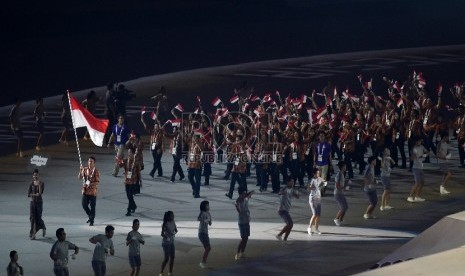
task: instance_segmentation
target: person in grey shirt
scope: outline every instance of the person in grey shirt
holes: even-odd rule
[[[133,219],[132,231],[128,233],[126,240],[126,245],[129,246],[128,258],[132,270],[130,275],[139,275],[141,265],[140,248],[140,244],[145,244],[145,241],[141,234],[138,232],[139,226],[140,228],[140,223],[138,219]]]
[[[283,188],[278,194],[280,197],[280,204],[278,209],[278,213],[283,220],[286,224],[280,232],[276,237],[278,240],[282,240],[286,241],[293,227],[293,221],[289,213],[291,206],[291,201],[292,197],[299,198],[298,190],[294,189],[294,180],[290,176],[287,183],[287,187]],[[284,238],[281,237],[284,233]]]
[[[209,253],[211,249],[209,236],[208,233],[208,228],[209,224],[211,227],[212,221],[211,216],[209,210],[209,202],[205,200],[201,202],[200,207],[200,213],[197,219],[199,221],[198,236],[204,248],[204,252],[202,258],[202,259],[199,265],[202,268],[206,268],[206,263]]]
[[[243,186],[240,186],[238,189],[239,196],[235,203],[235,206],[238,213],[238,226],[240,231],[241,241],[238,246],[236,255],[235,256],[235,260],[238,260],[244,257],[244,253],[248,240],[249,235],[250,237],[250,213],[248,205],[248,202],[252,195],[254,191],[247,192]]]
[[[113,243],[111,239],[114,233],[114,227],[111,225],[107,225],[105,229],[105,234],[99,234],[89,239],[90,243],[96,244],[93,255],[92,260],[92,267],[94,271],[94,276],[104,276],[106,273],[106,258],[108,254],[114,255],[114,250]]]
[[[55,275],[60,276],[69,276],[68,265],[67,267],[68,261],[68,252],[70,249],[74,249],[74,253],[72,256],[73,260],[79,252],[79,248],[74,244],[66,240],[66,234],[63,228],[58,228],[56,231],[56,237],[59,239],[54,243],[50,252],[50,257],[54,262],[54,271]]]

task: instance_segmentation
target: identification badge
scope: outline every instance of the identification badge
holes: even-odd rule
[[[307,149],[305,153],[305,155],[309,155],[310,151],[310,149]]]
[[[399,139],[400,135],[400,133],[398,132],[396,132],[396,137],[395,135],[396,139]]]
[[[90,185],[90,181],[88,179],[85,183],[86,185]]]
[[[375,141],[377,141],[376,137],[373,137],[373,141],[377,142]]]
[[[132,177],[132,172],[130,171],[129,170],[126,174],[126,178],[129,179]]]
[[[236,158],[234,161],[234,165],[238,166],[239,164],[239,159]]]
[[[411,130],[409,128],[408,133],[408,138],[412,137],[411,136]]]
[[[319,154],[317,160],[318,162],[322,162],[323,160],[323,158],[321,154]]]
[[[357,137],[357,141],[360,141],[360,134],[358,132]]]
[[[156,143],[152,143],[151,148],[153,150],[155,150],[156,147]]]
[[[386,120],[386,125],[389,126],[390,126],[390,120]]]
[[[297,159],[297,153],[295,152],[293,152],[292,157],[294,160]]]
[[[116,140],[119,144],[121,141],[121,135],[117,135]]]
[[[189,159],[190,161],[194,161],[194,154],[192,153],[189,154]]]
[[[176,149],[177,148],[173,147],[172,152],[173,155],[176,155]]]
[[[423,124],[424,125],[426,125],[428,121],[428,120],[427,116],[425,119],[424,117]]]
[[[272,155],[272,160],[273,162],[277,162],[277,155],[275,154]]]

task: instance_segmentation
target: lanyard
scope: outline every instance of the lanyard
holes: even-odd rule
[[[122,125],[120,130],[118,134],[118,123],[116,126],[116,133],[117,135],[121,135],[121,134],[124,129],[124,125]]]

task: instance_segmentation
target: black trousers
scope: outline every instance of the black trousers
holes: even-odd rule
[[[134,200],[134,191],[135,185],[130,185],[126,184],[125,186],[126,194],[128,199],[128,203],[127,212],[131,212],[131,211],[136,209],[137,208],[136,204]]]
[[[82,197],[82,206],[89,218],[90,222],[94,223],[96,204],[96,196],[86,195],[84,194]],[[90,209],[89,207],[90,205]]]

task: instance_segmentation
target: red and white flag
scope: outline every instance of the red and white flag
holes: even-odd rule
[[[150,115],[150,117],[152,120],[156,120],[157,118],[157,116],[155,112],[153,110]]]
[[[141,108],[141,113],[142,115],[146,113],[146,107],[144,106],[142,107]]]
[[[232,104],[238,102],[239,98],[239,96],[238,95],[234,95],[230,100],[231,105]]]
[[[73,127],[76,128],[83,127],[87,127],[90,137],[94,144],[101,147],[103,144],[104,136],[109,124],[109,120],[105,119],[98,119],[93,116],[86,108],[73,97],[68,93],[69,98],[70,102],[70,108],[73,120]]]
[[[174,127],[179,127],[181,122],[181,119],[171,119],[173,120],[169,120],[165,123],[169,123]]]
[[[397,101],[397,107],[399,108],[403,105],[404,105],[403,99],[401,98],[400,97]]]
[[[174,108],[181,112],[184,112],[184,108],[183,107],[179,102]]]
[[[212,101],[212,103],[211,101],[212,105],[216,107],[217,106],[221,103],[221,99],[220,101],[219,97],[215,97]]]
[[[271,95],[272,94],[266,94],[263,99],[263,102],[266,103],[271,101],[272,100]]]

